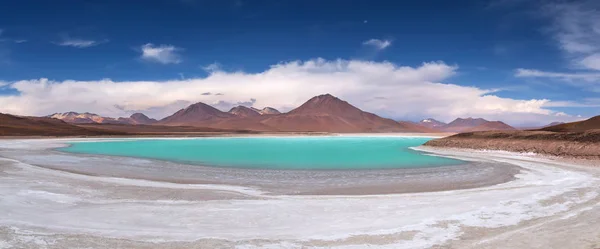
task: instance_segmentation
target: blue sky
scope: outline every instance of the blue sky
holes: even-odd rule
[[[355,91],[347,90],[343,83],[318,84],[313,88],[327,90],[360,107],[388,117],[415,120],[431,116],[446,120],[457,116],[474,115],[505,120],[514,124],[529,124],[560,120],[573,120],[600,114],[600,57],[598,41],[600,37],[600,4],[590,1],[561,2],[516,0],[474,1],[327,1],[168,0],[138,1],[23,1],[2,1],[0,8],[0,84],[0,111],[26,115],[36,115],[85,108],[108,115],[123,115],[135,111],[145,111],[158,118],[189,103],[204,101],[225,109],[238,103],[271,105],[283,109],[290,108],[314,92],[280,91],[266,82],[276,81],[275,74],[282,80],[280,88],[312,88],[310,80],[320,81],[324,70],[337,62],[371,62],[382,69],[388,62],[394,66],[393,74],[404,67],[424,71],[416,79],[392,81],[384,85],[395,84],[398,98],[410,99],[428,98],[432,101],[417,101],[413,104],[391,100],[395,95],[383,96],[376,90],[386,87],[374,84],[371,79],[347,84]],[[407,94],[401,89],[419,87],[424,82],[463,87],[447,95],[442,88],[424,88],[423,91],[435,91],[436,95]],[[327,77],[344,74],[352,81],[366,71],[343,67],[327,71]],[[447,71],[431,77],[422,63],[442,63]],[[241,91],[255,86],[266,87],[257,92],[272,91],[271,95],[293,95],[279,99]],[[221,92],[219,95],[186,96],[177,92]],[[468,100],[464,102],[447,100],[447,96],[460,96],[462,90]],[[155,86],[141,84],[160,84],[161,90],[155,93],[173,97],[154,96]],[[324,60],[315,68],[307,68],[307,62]],[[220,91],[218,79],[227,82],[237,79],[239,83],[221,83],[226,86]],[[294,61],[300,64],[296,71],[289,69]],[[135,86],[136,92],[129,95],[122,93]],[[298,83],[298,74],[311,76]],[[449,106],[454,108],[448,113],[439,110]],[[279,65],[288,69],[272,70]],[[472,93],[472,87],[481,91]],[[154,98],[162,99],[150,104]]]

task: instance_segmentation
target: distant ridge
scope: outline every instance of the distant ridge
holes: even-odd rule
[[[55,113],[46,117],[57,119],[64,121],[68,123],[77,124],[125,124],[138,125],[142,124],[145,125],[152,124],[158,121],[151,119],[145,115],[141,113],[136,113],[127,118],[122,117],[117,119],[109,117],[105,117],[92,113],[84,112],[86,113],[69,112],[64,113]]]
[[[501,131],[516,130],[515,128],[500,121],[487,121],[487,122],[477,126],[471,128],[464,131],[463,132],[487,131]]]
[[[59,136],[104,135],[125,135],[125,132],[110,131],[106,130],[85,128],[70,124],[58,119],[46,117],[22,117],[0,113],[0,136]]]
[[[104,117],[93,113],[84,112],[86,113],[68,112],[65,113],[55,113],[51,115],[47,116],[48,117],[62,120],[68,123],[82,124],[89,123],[118,123],[117,119]]]
[[[567,123],[560,124],[543,128],[541,130],[545,131],[562,132],[583,132],[591,130],[600,129],[600,116],[596,116],[589,119],[582,121]]]
[[[500,121],[489,121],[482,118],[474,118],[468,117],[470,118],[458,118],[451,122],[446,125],[439,127],[440,130],[448,132],[464,132],[483,131],[506,130],[516,130],[515,128]]]
[[[418,124],[422,126],[434,129],[438,129],[448,124],[445,123],[432,118],[428,118],[420,121]]]

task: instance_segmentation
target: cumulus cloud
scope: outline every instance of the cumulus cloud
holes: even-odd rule
[[[96,46],[103,43],[108,42],[108,40],[103,40],[99,41],[93,40],[89,40],[76,38],[72,38],[64,37],[62,41],[54,43],[60,46],[68,46],[78,48],[86,48]]]
[[[260,108],[268,106],[284,111],[297,107],[313,96],[325,93],[330,93],[343,99],[360,108],[386,117],[399,118],[413,118],[432,117],[446,121],[459,117],[479,117],[506,121],[512,124],[548,123],[554,121],[572,121],[572,116],[562,116],[547,107],[554,103],[547,99],[530,99],[524,100],[505,98],[494,95],[495,90],[441,83],[457,73],[458,67],[440,62],[428,62],[416,67],[400,66],[392,63],[355,60],[334,60],[314,59],[306,61],[293,61],[276,64],[264,71],[256,73],[215,71],[205,78],[163,81],[113,81],[108,79],[96,81],[54,81],[46,79],[22,80],[10,84],[21,94],[9,96],[0,96],[0,112],[28,115],[45,115],[56,112],[75,111],[82,112],[87,111],[109,116],[124,116],[133,111],[140,111],[156,118],[165,117],[187,104],[201,101],[205,103],[229,108],[234,104],[242,104]],[[209,92],[218,94],[203,95]]]
[[[377,49],[378,50],[382,50],[390,46],[393,43],[389,40],[371,39],[364,42],[363,41],[363,45],[367,46],[371,46]]]
[[[156,46],[151,43],[146,44],[141,46],[141,51],[142,53],[141,58],[144,60],[155,62],[163,64],[177,64],[181,62],[181,56],[177,53],[183,49],[179,48],[172,45],[162,45]]]

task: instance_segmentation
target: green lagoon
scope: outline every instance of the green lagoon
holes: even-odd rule
[[[364,137],[330,136],[318,137],[243,137],[221,138],[167,139],[138,139],[115,141],[73,142],[70,147],[60,148],[61,151],[76,153],[110,155],[165,160],[206,166],[223,167],[269,169],[300,169],[323,170],[364,169],[417,168],[455,165],[462,164],[462,161],[446,158],[427,155],[409,148],[421,145],[431,139],[424,137]]]

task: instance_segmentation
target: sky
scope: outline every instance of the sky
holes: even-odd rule
[[[138,111],[154,118],[162,118],[194,102],[204,102],[225,111],[237,104],[259,108],[269,106],[287,112],[315,95],[330,93],[362,109],[388,118],[416,121],[429,117],[448,122],[458,117],[480,117],[520,126],[542,125],[557,121],[575,121],[600,114],[600,1],[537,1],[531,0],[447,1],[287,0],[150,0],[146,1],[86,0],[23,0],[0,2],[0,113],[41,116],[66,111],[90,112],[113,117],[127,116]]]

